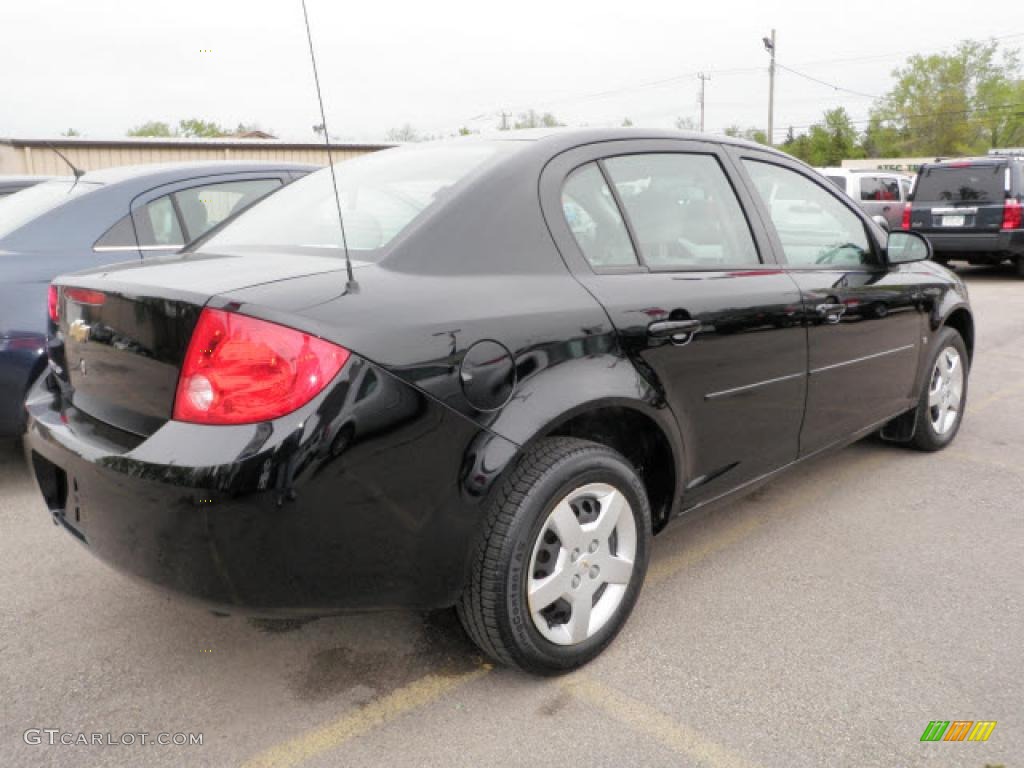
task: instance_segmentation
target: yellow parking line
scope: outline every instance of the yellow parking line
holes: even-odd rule
[[[491,669],[489,664],[467,673],[453,676],[428,675],[333,721],[268,749],[245,762],[241,768],[290,768],[320,754],[334,749],[372,730],[385,725],[410,711],[435,701],[445,694],[484,675]]]
[[[560,680],[560,685],[568,692],[581,701],[598,707],[615,720],[642,734],[652,737],[676,753],[697,761],[711,768],[753,768],[754,764],[739,755],[716,743],[709,740],[693,729],[680,724],[659,710],[595,680],[581,672]]]

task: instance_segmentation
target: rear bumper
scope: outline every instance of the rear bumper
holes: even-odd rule
[[[932,245],[934,252],[941,254],[1001,253],[1024,250],[1024,232],[971,233],[953,232],[922,232]]]
[[[435,608],[453,604],[461,590],[465,568],[481,524],[483,497],[517,448],[375,368],[393,396],[386,399],[387,414],[366,414],[367,399],[355,405],[349,395],[360,365],[349,366],[323,395],[300,411],[275,422],[237,427],[215,427],[169,422],[146,440],[105,429],[74,409],[63,407],[42,377],[29,394],[25,453],[53,519],[104,561],[129,575],[224,611],[269,616],[305,615],[393,607]]]

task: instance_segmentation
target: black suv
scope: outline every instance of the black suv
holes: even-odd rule
[[[1024,157],[992,154],[987,157],[939,161],[922,165],[915,182],[911,198],[904,211],[903,227],[925,234],[932,244],[935,260],[945,264],[954,259],[976,264],[998,265],[1006,261],[1015,262],[1018,273],[1024,278],[1024,227],[1022,201],[1024,197]]]

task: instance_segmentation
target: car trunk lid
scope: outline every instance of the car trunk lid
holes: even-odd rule
[[[57,333],[50,345],[50,355],[66,402],[85,415],[128,432],[147,437],[172,417],[177,381],[190,339],[203,307],[217,294],[307,274],[340,270],[336,258],[267,255],[181,257],[97,270],[59,279]]]

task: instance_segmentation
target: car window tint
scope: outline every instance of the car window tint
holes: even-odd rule
[[[135,232],[130,215],[126,215],[117,222],[94,244],[94,248],[116,248],[137,247]]]
[[[1004,182],[1005,164],[991,163],[974,165],[953,164],[942,166],[926,166],[920,172],[915,193],[915,200],[921,202],[974,202],[978,203],[1001,202],[1005,195]]]
[[[149,203],[144,207],[141,218],[142,226],[138,229],[139,245],[143,247],[157,247],[180,246],[184,245],[184,237],[172,202],[168,194]]]
[[[189,241],[195,239],[233,214],[244,209],[281,185],[281,181],[277,178],[227,182],[190,188],[173,193],[182,216]]]
[[[760,263],[749,226],[735,193],[716,158],[710,155],[658,153],[609,158],[605,163],[631,223],[644,261],[649,267],[700,268],[751,265]]]
[[[601,172],[593,162],[574,171],[565,183],[562,194],[562,209],[567,222],[584,256],[594,267],[629,266],[638,264],[628,233],[618,208]]]
[[[789,264],[797,266],[853,266],[876,263],[862,220],[836,197],[803,175],[774,164],[745,159],[744,163],[760,196],[768,210]]]
[[[899,186],[896,179],[870,176],[861,176],[860,181],[860,200],[865,201],[894,201],[899,199]]]

